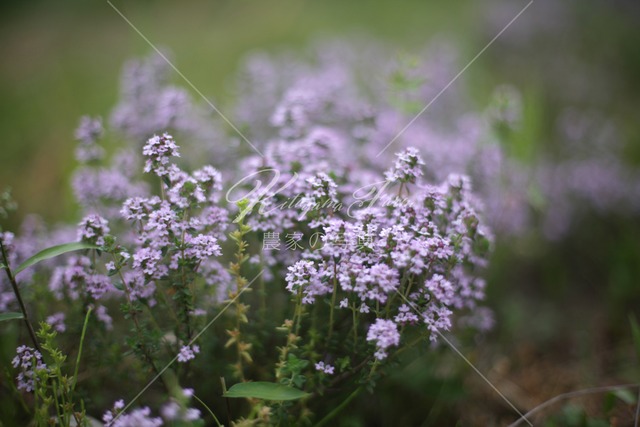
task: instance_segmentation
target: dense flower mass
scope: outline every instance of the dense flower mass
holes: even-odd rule
[[[400,179],[394,188],[391,181],[381,181],[380,190],[399,190],[386,206],[373,206],[353,211],[351,216],[346,214],[316,218],[311,225],[322,241],[315,246],[301,252],[301,259],[291,265],[285,278],[288,290],[301,298],[303,304],[318,303],[318,297],[329,297],[340,302],[338,308],[356,310],[363,315],[369,313],[373,322],[366,339],[376,343],[375,357],[381,360],[386,357],[389,347],[398,345],[400,341],[399,325],[423,323],[432,332],[431,339],[436,340],[439,332],[450,331],[456,311],[475,310],[484,297],[484,283],[477,275],[485,265],[491,236],[482,222],[479,204],[472,193],[469,180],[465,176],[451,175],[444,184],[434,185],[422,182],[418,169],[420,162],[416,149],[410,148],[397,154],[396,170],[413,170],[411,179]],[[409,184],[411,196],[403,199],[398,193]],[[305,228],[299,223],[293,226],[302,232]]]

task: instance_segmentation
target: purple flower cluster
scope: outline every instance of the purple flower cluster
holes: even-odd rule
[[[104,149],[97,144],[97,142],[102,136],[104,131],[101,118],[93,118],[86,116],[82,117],[79,125],[75,132],[75,137],[80,143],[76,149],[76,159],[81,163],[87,163],[101,160],[105,154]]]
[[[84,166],[76,171],[72,179],[72,185],[75,197],[79,204],[88,211],[97,212],[107,217],[112,217],[116,215],[119,209],[118,205],[128,198],[145,195],[148,191],[146,183],[134,180],[131,175],[133,170],[137,169],[136,156],[124,151],[116,156],[113,161],[113,166],[108,167],[100,166]]]
[[[218,205],[222,184],[221,174],[214,167],[206,166],[190,174],[173,163],[173,159],[179,156],[179,148],[172,136],[166,133],[149,139],[143,149],[146,160],[144,172],[151,172],[162,178],[162,197],[150,195],[131,197],[123,201],[116,217],[112,221],[121,225],[129,223],[131,227],[124,241],[129,247],[120,251],[119,262],[109,262],[107,269],[112,272],[121,271],[131,300],[141,299],[152,305],[156,303],[154,296],[159,280],[171,281],[170,277],[175,274],[184,278],[184,270],[187,266],[190,271],[197,272],[210,285],[220,286],[228,284],[224,278],[229,276],[216,258],[222,255],[219,242],[225,239],[224,233],[229,222],[227,211]],[[221,290],[218,295],[225,295]]]
[[[328,293],[327,286],[322,284],[318,271],[315,267],[313,262],[308,260],[301,260],[289,267],[286,277],[287,284],[286,289],[293,293],[302,293],[303,297],[302,301],[305,303],[313,303],[316,296]]]
[[[464,173],[473,179],[476,193],[483,199],[487,221],[496,232],[504,234],[522,234],[535,225],[533,217],[542,212],[542,227],[549,238],[563,237],[586,207],[598,213],[629,213],[635,215],[640,211],[640,177],[635,167],[626,161],[615,125],[598,114],[571,111],[559,120],[561,131],[554,138],[555,146],[562,147],[566,153],[545,152],[534,165],[526,165],[503,148],[511,133],[520,127],[524,110],[522,96],[513,86],[499,86],[482,112],[468,112],[466,96],[453,87],[448,89],[446,99],[439,99],[428,112],[416,118],[416,113],[446,85],[459,69],[454,48],[438,41],[418,56],[380,67],[379,57],[394,57],[383,45],[355,43],[320,43],[312,48],[313,63],[295,59],[292,54],[274,55],[256,54],[247,59],[239,80],[238,120],[256,132],[257,141],[267,141],[264,148],[269,148],[268,136],[289,140],[292,146],[312,133],[320,125],[349,140],[331,154],[331,163],[338,165],[344,158],[355,159],[380,168],[388,163],[392,150],[381,151],[392,139],[396,145],[412,145],[419,149],[425,164],[424,173],[431,179],[442,181],[451,173]],[[580,103],[588,91],[576,91],[575,76],[571,76],[571,85],[564,83],[559,96],[569,95],[568,104]],[[378,78],[371,78],[372,70],[378,70]],[[396,82],[409,82],[406,89]],[[366,90],[358,91],[364,79]]]
[[[163,417],[167,420],[176,421],[195,421],[200,419],[200,411],[195,408],[188,408],[184,411],[177,402],[171,401],[164,405],[161,409],[161,413]]]
[[[548,238],[557,239],[567,234],[577,219],[584,215],[584,206],[601,215],[617,212],[628,215],[636,215],[640,213],[640,172],[626,161],[621,137],[614,124],[600,114],[592,112],[586,113],[570,109],[564,112],[558,120],[559,146],[557,152],[536,167],[536,182],[544,198],[543,230]]]
[[[316,370],[328,375],[333,375],[334,373],[335,367],[329,364],[325,364],[325,363],[321,361],[317,363],[314,366]]]
[[[110,231],[107,220],[96,214],[85,217],[78,226],[78,240],[97,245],[98,246],[102,246],[105,244],[104,237]]]
[[[90,259],[85,256],[73,256],[67,259],[66,265],[55,267],[51,276],[49,283],[49,289],[57,299],[62,299],[66,297],[75,300],[86,297],[89,297],[94,300],[98,300],[103,297],[106,293],[114,289],[110,279],[106,275],[98,273],[94,270]]]
[[[367,341],[374,341],[376,345],[375,357],[380,360],[387,358],[387,348],[394,346],[398,346],[400,342],[400,334],[396,323],[391,320],[377,319],[370,327],[367,334]]]
[[[390,182],[413,183],[423,175],[423,167],[425,163],[419,155],[418,151],[415,147],[411,147],[398,155],[393,168],[392,168],[385,173],[386,179]]]
[[[200,234],[194,237],[190,236],[186,239],[187,248],[185,251],[185,257],[195,259],[199,262],[204,261],[212,257],[222,255],[221,249],[216,238],[212,236]]]
[[[163,425],[163,420],[159,417],[152,417],[150,408],[146,407],[132,410],[128,413],[121,413],[125,406],[123,399],[115,402],[113,408],[105,413],[102,418],[106,427],[158,427]]]
[[[286,287],[292,294],[301,296],[304,304],[314,304],[318,298],[336,293],[340,303],[338,308],[356,310],[360,313],[372,315],[375,320],[368,331],[367,340],[376,343],[375,356],[379,359],[386,357],[389,347],[398,345],[400,341],[399,325],[414,325],[422,321],[431,332],[431,339],[436,341],[438,332],[449,330],[453,325],[455,312],[473,311],[479,308],[479,302],[484,299],[484,281],[477,276],[486,264],[491,235],[482,223],[479,204],[471,191],[469,180],[465,176],[451,175],[445,183],[436,186],[422,181],[420,170],[421,162],[417,151],[411,148],[397,154],[397,161],[393,170],[405,172],[393,176],[398,177],[397,189],[411,183],[411,197],[403,200],[399,195],[384,207],[375,206],[357,211],[352,217],[342,214],[314,221],[323,242],[316,248],[303,252],[302,258],[291,265],[286,276]],[[380,187],[389,185],[389,181],[382,181]]]
[[[106,427],[159,427],[165,424],[170,425],[177,423],[187,422],[188,423],[201,420],[201,413],[199,409],[186,407],[177,400],[172,399],[163,405],[160,411],[162,418],[153,416],[150,408],[146,407],[135,409],[127,413],[122,412],[125,407],[125,400],[119,400],[115,402],[111,410],[105,412],[102,419]],[[188,401],[193,395],[193,389],[182,389],[183,398]]]
[[[195,355],[200,352],[199,346],[194,344],[190,346],[186,345],[181,347],[180,352],[177,357],[178,362],[185,363],[195,358]]]
[[[167,168],[171,157],[178,157],[180,156],[177,145],[170,134],[165,133],[161,136],[154,136],[148,140],[143,149],[143,153],[146,157],[146,161],[144,169],[145,172],[152,172],[161,177],[169,174],[169,170]]]
[[[529,223],[528,188],[530,184],[530,171],[516,160],[508,158],[500,145],[500,136],[495,130],[498,124],[503,128],[517,129],[522,112],[522,103],[516,90],[510,87],[499,87],[485,112],[472,113],[466,110],[468,103],[464,94],[454,88],[448,89],[447,99],[438,100],[427,114],[416,116],[417,112],[444,87],[459,68],[454,48],[441,41],[435,42],[414,58],[401,58],[395,62],[393,53],[384,45],[356,41],[351,43],[321,43],[313,47],[314,63],[309,63],[284,55],[271,57],[261,54],[249,57],[241,74],[239,84],[238,120],[254,131],[267,160],[264,165],[277,167],[282,170],[283,162],[271,161],[272,146],[283,157],[319,130],[333,135],[333,148],[323,156],[317,156],[318,162],[328,161],[331,170],[340,176],[340,167],[350,167],[349,181],[356,184],[363,168],[372,166],[380,173],[389,162],[394,149],[386,149],[391,141],[398,146],[414,146],[421,154],[407,153],[407,159],[394,159],[400,163],[386,173],[390,181],[415,179],[415,174],[426,174],[431,180],[441,181],[454,172],[470,175],[475,184],[475,189],[485,203],[487,222],[497,231],[511,233],[523,231]],[[380,66],[380,57],[390,58],[388,66]],[[304,170],[307,166],[303,154],[298,160]],[[405,87],[397,82],[409,82]]]
[[[38,351],[23,345],[18,347],[16,351],[17,355],[12,359],[12,366],[15,368],[20,368],[20,372],[17,377],[18,384],[17,386],[18,390],[22,390],[28,392],[34,391],[37,378],[37,370],[46,370],[47,368],[42,359],[42,355]]]
[[[64,312],[59,312],[54,314],[47,317],[46,322],[52,326],[54,330],[58,332],[58,333],[62,333],[66,331],[66,326],[64,322],[66,316]]]
[[[176,421],[191,422],[200,420],[201,414],[198,409],[194,408],[185,407],[185,404],[181,405],[176,400],[171,400],[164,405],[161,409],[161,413],[164,419],[168,421]],[[189,400],[193,395],[193,389],[183,389],[182,392],[183,397]]]
[[[129,303],[141,302],[151,307],[156,306],[157,292],[162,287],[172,286],[179,281],[188,287],[193,282],[210,287],[203,298],[192,298],[193,303],[185,301],[182,310],[194,318],[209,306],[225,299],[230,281],[229,273],[217,259],[222,253],[220,245],[229,222],[228,213],[219,203],[223,183],[221,173],[212,166],[204,166],[190,174],[173,163],[180,150],[171,134],[163,133],[150,138],[139,150],[145,154],[145,171],[161,177],[162,197],[150,194],[137,155],[129,155],[127,150],[116,151],[110,160],[100,156],[86,157],[78,160],[84,163],[74,177],[74,189],[85,215],[75,230],[77,240],[101,246],[105,250],[114,252],[102,267],[90,254],[68,254],[55,262],[49,261],[39,264],[38,269],[49,269],[49,289],[53,297],[60,300],[78,300],[91,307],[106,329],[111,330],[114,320],[107,311],[105,299],[126,299]],[[37,225],[25,227],[20,240],[14,241],[13,234],[2,235],[13,266],[43,247],[74,240],[66,229],[56,230],[51,234]],[[79,150],[90,148],[96,153],[103,130],[99,119],[83,118],[76,135],[79,140]],[[14,300],[5,278],[0,276],[0,308],[7,310]],[[57,331],[64,331],[66,312],[48,316],[48,320]],[[183,355],[188,361],[198,350],[196,345]],[[21,273],[21,279],[29,281],[34,268]],[[111,234],[118,237],[108,239]]]
[[[110,121],[114,128],[136,141],[144,140],[159,130],[164,129],[189,130],[192,126],[189,115],[196,112],[188,94],[185,90],[168,84],[168,63],[159,55],[153,55],[143,60],[133,60],[127,63],[123,70],[121,82],[121,97],[118,104],[113,110]]]

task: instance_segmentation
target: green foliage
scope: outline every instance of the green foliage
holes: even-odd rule
[[[0,195],[0,219],[4,219],[8,218],[10,212],[17,210],[17,205],[13,199],[11,195],[11,190],[6,188]]]
[[[240,213],[234,221],[237,225],[237,229],[231,232],[229,236],[236,244],[236,251],[234,255],[235,260],[229,263],[229,271],[234,279],[235,283],[235,290],[230,292],[230,298],[232,298],[235,312],[235,324],[233,328],[226,331],[229,336],[229,338],[225,345],[225,349],[231,346],[235,346],[237,357],[236,361],[231,367],[232,371],[235,377],[244,381],[244,367],[254,361],[250,353],[253,344],[246,341],[242,331],[242,326],[250,322],[247,316],[250,306],[241,302],[239,297],[246,289],[248,285],[248,281],[242,274],[242,266],[248,261],[249,257],[247,251],[249,244],[246,240],[246,235],[251,231],[251,227],[244,222],[246,213],[250,212],[252,207],[247,199],[243,199],[237,203]]]
[[[566,405],[560,414],[552,417],[545,423],[545,427],[607,427],[611,425],[606,419],[594,418],[589,417],[583,408],[573,405]]]
[[[13,312],[9,312],[5,313],[0,313],[0,322],[10,320],[23,319],[24,317],[25,316],[21,313]]]
[[[74,242],[72,243],[62,244],[45,249],[39,252],[25,261],[16,268],[15,273],[16,275],[25,269],[45,260],[70,252],[81,250],[93,249],[97,250],[100,248],[91,244],[79,242]]]
[[[625,404],[630,405],[634,405],[636,402],[636,397],[630,390],[626,389],[622,389],[614,391],[611,393],[617,398],[623,401]]]
[[[75,397],[73,392],[77,379],[77,370],[72,378],[65,374],[63,370],[67,357],[63,352],[58,349],[55,340],[57,334],[47,322],[41,322],[37,336],[42,341],[41,346],[47,367],[36,371],[35,391],[36,401],[40,402],[36,409],[36,425],[41,426],[50,425],[50,410],[55,411],[58,424],[63,427],[78,426],[88,426],[88,421],[82,400]]]
[[[282,367],[279,372],[279,376],[281,376],[280,383],[284,385],[302,388],[306,385],[307,379],[303,373],[310,363],[308,360],[299,359],[295,354],[289,353],[286,363]]]
[[[267,382],[247,382],[235,384],[222,396],[229,398],[254,398],[272,401],[286,401],[302,399],[310,395],[298,389],[280,384]]]
[[[391,86],[394,92],[391,98],[392,104],[400,111],[409,115],[415,115],[420,112],[424,106],[424,100],[415,98],[415,94],[420,87],[426,82],[418,69],[419,61],[417,57],[406,54],[399,56],[399,64],[397,69],[391,74],[390,79]]]

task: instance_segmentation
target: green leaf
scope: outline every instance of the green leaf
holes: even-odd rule
[[[46,249],[39,252],[21,264],[15,271],[16,275],[25,269],[44,260],[64,254],[68,252],[87,249],[99,249],[99,247],[91,244],[80,242],[75,242],[54,246]]]
[[[636,397],[630,390],[626,389],[619,389],[621,390],[616,390],[611,393],[613,394],[628,405],[632,405],[636,403]]]
[[[0,263],[0,270],[5,269],[6,269],[6,265],[2,263]]]
[[[12,320],[17,319],[23,319],[24,317],[22,313],[14,312],[9,312],[7,313],[0,313],[0,321]]]
[[[223,396],[229,398],[255,398],[276,401],[284,401],[300,399],[310,395],[296,388],[269,382],[247,382],[245,383],[238,383],[231,387]]]

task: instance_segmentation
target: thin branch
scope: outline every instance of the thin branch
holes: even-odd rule
[[[608,386],[585,389],[561,394],[550,399],[537,406],[528,412],[507,427],[514,427],[520,424],[520,422],[545,408],[565,399],[587,395],[607,392],[639,387],[640,387],[640,384],[623,384],[625,385]],[[636,419],[636,427],[637,425],[637,417]]]
[[[41,349],[34,330],[29,319],[28,313],[25,305],[20,293],[18,284],[11,270],[7,254],[4,246],[0,238],[0,249],[5,267],[4,269],[7,275],[12,287],[20,308],[23,315],[23,319],[27,327],[30,336],[34,344],[35,349],[42,354]]]

